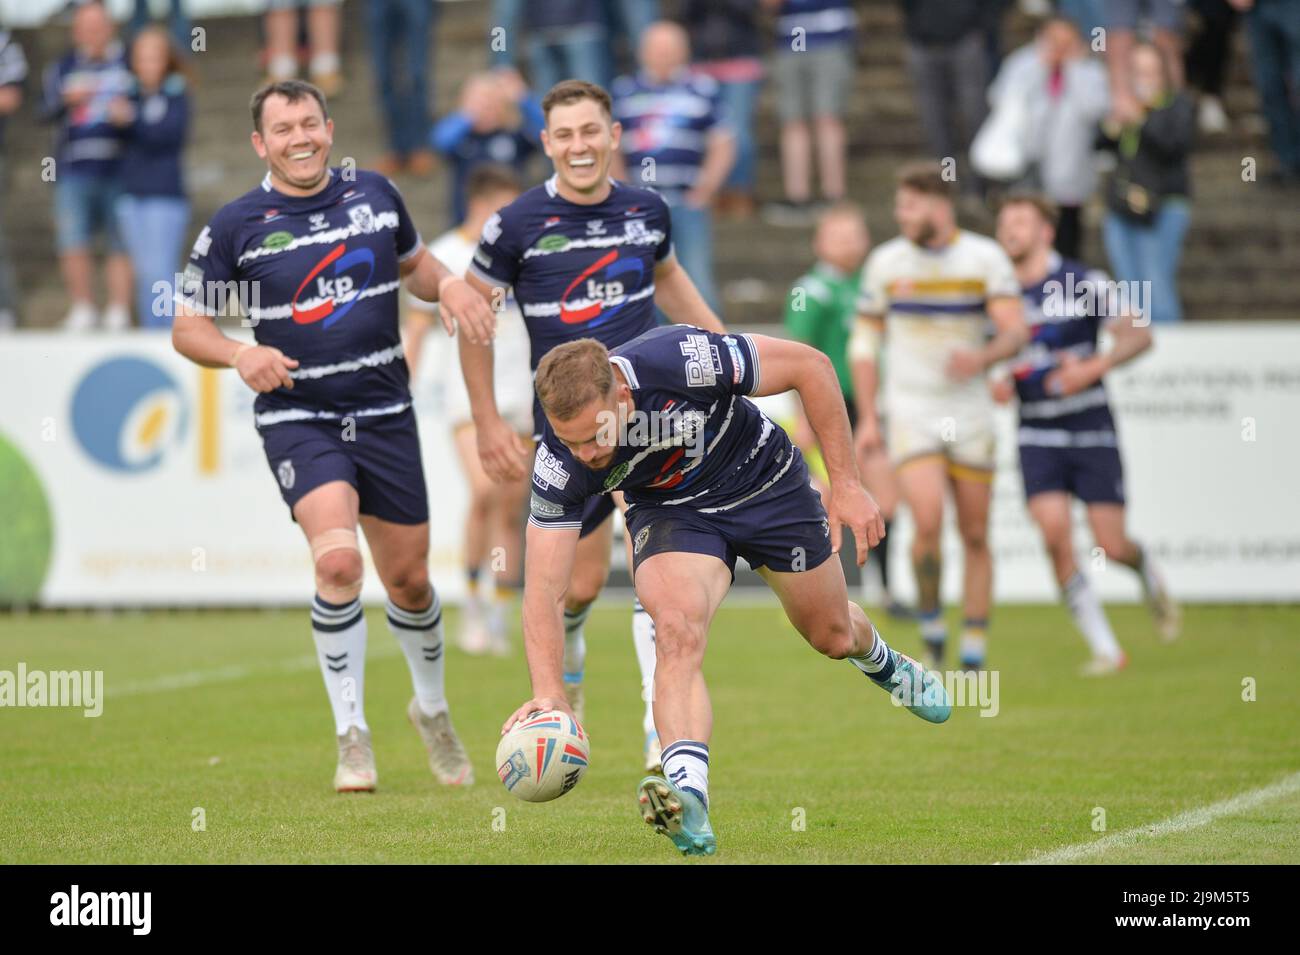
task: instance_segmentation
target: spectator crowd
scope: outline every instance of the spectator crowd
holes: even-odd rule
[[[589,80],[609,88],[622,130],[622,176],[661,191],[671,208],[677,256],[711,305],[721,307],[713,262],[713,217],[760,218],[771,227],[810,227],[830,208],[840,223],[850,195],[848,110],[871,4],[829,0],[485,0],[487,68],[462,80],[454,111],[432,116],[432,65],[442,4],[429,0],[350,0],[359,6],[386,143],[374,167],[388,175],[443,176],[448,190],[448,226],[466,219],[469,176],[483,164],[510,167],[526,187],[545,177],[539,96],[564,77]],[[1039,21],[1032,41],[1018,49],[1003,50],[1003,25],[1012,0],[873,0],[899,9],[904,39],[902,59],[929,158],[952,164],[963,213],[982,216],[999,196],[1028,186],[1040,192],[1057,207],[1056,249],[1069,258],[1079,254],[1093,205],[1102,207],[1100,236],[1115,277],[1152,283],[1153,321],[1180,320],[1177,278],[1181,249],[1194,220],[1189,158],[1199,135],[1223,135],[1232,127],[1223,92],[1236,27],[1247,32],[1251,72],[1274,154],[1260,174],[1271,188],[1300,188],[1300,0],[1018,0],[1021,11]],[[153,291],[180,268],[191,219],[184,169],[187,133],[202,97],[185,0],[167,0],[165,27],[150,20],[165,5],[139,0],[121,32],[99,0],[68,4],[68,50],[35,77],[15,36],[0,29],[0,184],[6,183],[4,125],[27,101],[50,126],[56,141],[53,205],[58,261],[69,302],[63,325],[72,330],[168,327],[170,298]],[[303,74],[330,96],[348,87],[340,54],[341,0],[264,0],[262,70],[268,80]],[[774,114],[781,195],[757,195],[759,103],[766,85]],[[0,329],[17,325],[21,302],[12,264],[12,227],[0,205]],[[824,285],[836,263],[819,257]]]

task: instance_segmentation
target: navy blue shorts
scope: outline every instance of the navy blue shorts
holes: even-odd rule
[[[1118,448],[1099,446],[1077,448],[1021,445],[1019,449],[1020,463],[1026,498],[1045,492],[1068,492],[1086,503],[1124,503],[1123,470]]]
[[[716,556],[726,564],[734,582],[736,558],[743,557],[755,571],[764,566],[780,573],[814,569],[832,555],[827,515],[820,494],[811,486],[809,473],[800,453],[795,462],[781,480],[762,493],[727,510],[707,514],[684,505],[667,506],[637,503],[627,511],[628,533],[632,535],[634,572],[647,557],[664,552],[696,553]]]
[[[338,420],[288,421],[259,429],[269,465],[280,487],[282,497],[290,509],[308,492],[330,481],[344,480],[357,490],[361,512],[394,523],[410,525],[428,522],[429,510],[415,414],[410,408],[398,414],[355,418],[354,440],[344,440],[344,425]]]

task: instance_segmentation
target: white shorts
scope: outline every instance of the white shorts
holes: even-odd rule
[[[984,401],[968,402],[928,398],[921,400],[904,398],[891,401],[887,404],[886,443],[891,462],[897,467],[909,460],[925,456],[938,455],[946,458],[951,466],[978,471],[993,472],[995,465],[995,431],[992,407]]]

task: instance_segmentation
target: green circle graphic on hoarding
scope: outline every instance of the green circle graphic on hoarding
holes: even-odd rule
[[[34,603],[39,595],[49,567],[52,551],[53,529],[50,509],[41,483],[33,468],[14,445],[0,435],[0,568],[0,604],[21,604]]]

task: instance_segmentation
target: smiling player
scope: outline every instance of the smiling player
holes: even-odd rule
[[[721,332],[723,328],[673,254],[669,209],[658,193],[611,180],[609,171],[620,145],[621,125],[612,119],[610,96],[600,86],[569,79],[550,89],[543,101],[543,146],[554,165],[555,175],[505,207],[487,223],[466,278],[490,301],[501,300],[503,291],[512,285],[530,337],[532,369],[554,346],[583,337],[593,337],[612,348],[656,326],[655,305],[673,321]],[[609,573],[614,501],[606,494],[591,499],[583,516],[581,541],[566,604],[566,691],[581,720],[585,655],[584,622]],[[496,481],[527,476],[529,450],[497,410],[493,396],[492,349],[461,339],[460,352],[484,470]],[[646,768],[659,765],[659,748],[648,691],[654,680],[654,633],[652,620],[638,604],[633,615],[633,640],[642,674]],[[540,404],[534,406],[536,440],[545,423]]]
[[[262,184],[220,209],[197,239],[178,294],[172,342],[179,352],[204,367],[233,367],[256,393],[255,422],[283,498],[310,545],[317,579],[311,625],[336,726],[339,760],[333,784],[338,791],[374,791],[377,776],[363,704],[366,624],[359,598],[364,574],[356,527],[360,522],[388,597],[387,619],[408,660],[415,692],[407,713],[424,740],[433,774],[445,784],[470,784],[474,773],[450,721],[443,685],[443,633],[440,604],[427,576],[428,504],[398,319],[398,290],[403,278],[412,295],[439,303],[449,334],[457,321],[464,336],[490,340],[495,318],[477,294],[426,251],[395,187],[379,174],[328,167],[334,129],[321,91],[301,81],[265,85],[252,97],[253,147],[269,168]],[[211,318],[230,310],[232,290],[237,290],[258,344],[239,343],[223,335]]]

